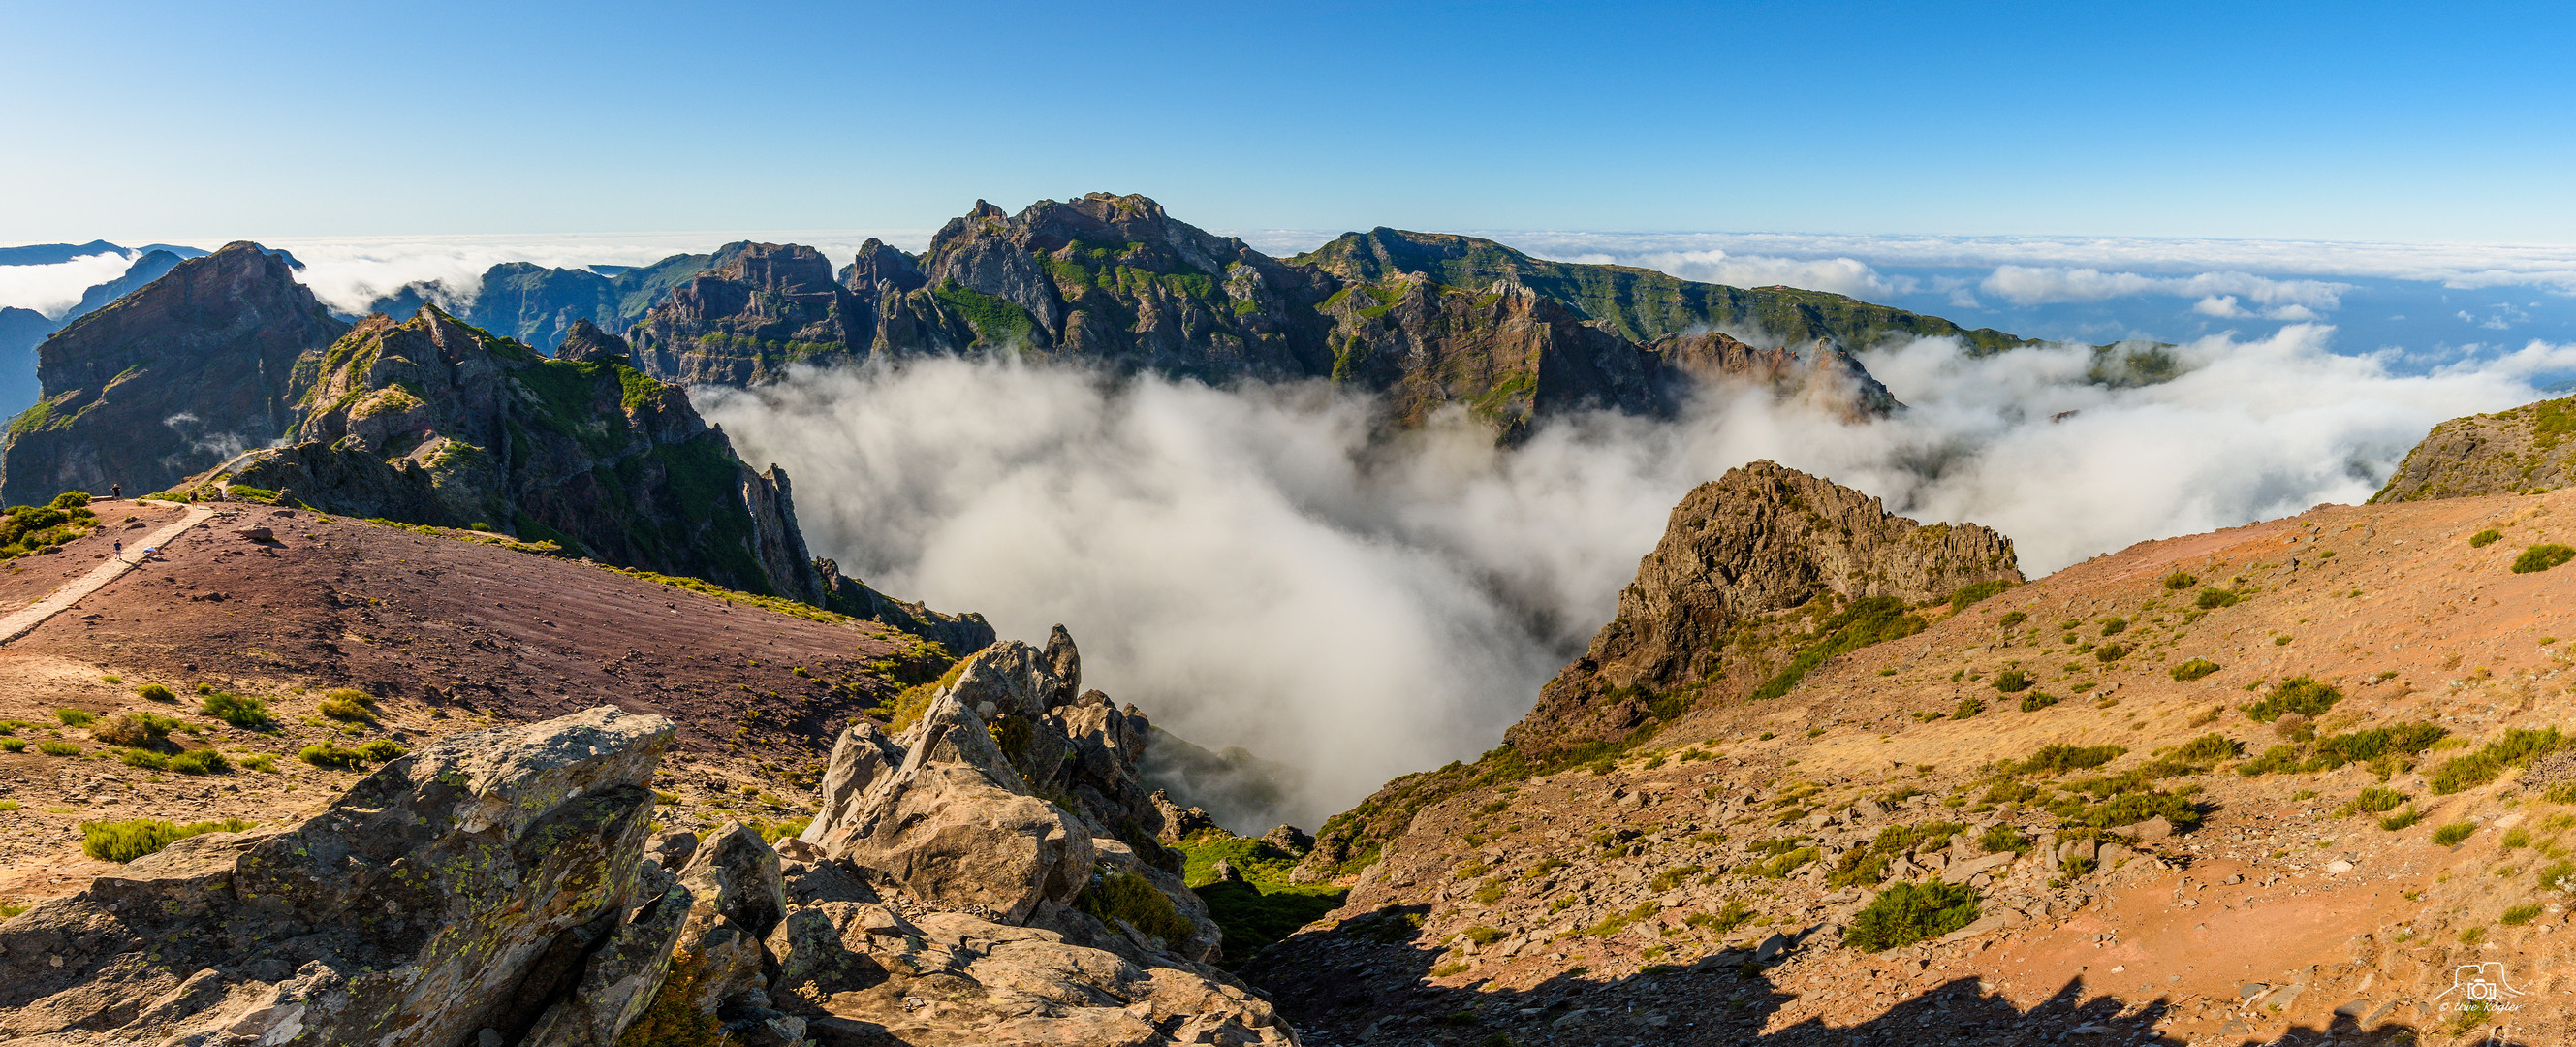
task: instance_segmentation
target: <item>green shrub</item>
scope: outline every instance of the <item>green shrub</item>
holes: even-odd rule
[[[120,760],[124,765],[153,770],[168,770],[170,766],[168,757],[160,753],[142,749],[126,749],[121,755]]]
[[[1978,838],[1978,845],[1988,853],[1999,853],[2005,851],[2025,853],[2033,846],[2033,841],[2019,833],[2013,826],[2000,824],[1988,828]]]
[[[274,725],[262,699],[239,695],[201,686],[203,714],[246,730],[266,731]]]
[[[2007,694],[2017,693],[2028,689],[2035,683],[2021,668],[2008,668],[1997,674],[1991,685],[1999,692]]]
[[[2162,586],[2169,591],[2178,591],[2187,589],[2198,583],[2199,579],[2195,576],[2185,571],[2178,569],[2162,579]]]
[[[2502,914],[2499,922],[2509,926],[2519,926],[2529,923],[2542,912],[2542,906],[2535,904],[2525,904],[2508,908]]]
[[[1949,718],[1955,720],[1962,720],[1971,718],[1985,711],[1985,703],[1980,699],[1973,697],[1966,697],[1959,700],[1956,708]]]
[[[229,769],[230,763],[223,754],[211,747],[184,751],[169,758],[169,769],[180,773],[198,775],[220,773]]]
[[[2097,648],[2094,652],[2094,657],[2099,661],[2105,663],[2112,662],[2124,657],[2130,653],[2130,648],[2119,644],[2109,644]]]
[[[2387,831],[2399,831],[2418,823],[2423,818],[2423,812],[2409,805],[2403,810],[2379,821],[2380,828]]]
[[[179,699],[168,687],[157,683],[141,685],[137,689],[137,695],[146,700],[167,703],[176,703]]]
[[[2240,601],[2241,595],[2237,591],[2213,588],[2203,588],[2195,599],[2195,606],[2200,609],[2207,610],[2230,606]]]
[[[39,751],[45,755],[60,757],[77,756],[83,751],[81,746],[72,743],[56,741],[44,741],[37,744]]]
[[[374,739],[357,748],[367,759],[378,762],[387,762],[408,754],[408,748],[389,739]]]
[[[74,708],[65,708],[56,710],[56,717],[64,726],[79,727],[87,727],[96,721],[96,715],[88,711]]]
[[[1976,603],[2006,591],[2013,583],[2001,579],[1971,584],[1958,590],[1950,597],[1949,604],[1954,614]]]
[[[1122,920],[1139,931],[1160,938],[1168,944],[1185,943],[1196,927],[1179,914],[1169,899],[1141,875],[1121,872],[1104,875],[1087,887],[1076,900],[1076,907],[1113,927],[1112,920]]]
[[[23,739],[11,737],[9,738],[0,738],[0,750],[15,753],[24,752],[28,743]]]
[[[2395,809],[2407,800],[2406,795],[2395,790],[2383,787],[2371,787],[2364,789],[2345,805],[2342,813],[2381,813]]]
[[[1961,884],[1904,882],[1890,886],[1854,918],[1845,937],[1845,944],[1867,953],[1908,945],[1955,931],[1978,919],[1980,899],[1975,891]]]
[[[318,711],[323,717],[349,722],[373,722],[376,718],[374,699],[363,692],[353,689],[336,689],[326,693],[319,704]]]
[[[2031,691],[2024,695],[2019,704],[2020,710],[2024,712],[2034,712],[2058,703],[2061,699],[2045,692]]]
[[[180,721],[147,712],[121,715],[99,722],[92,727],[92,734],[97,740],[113,745],[146,748],[155,747],[163,742],[171,731],[181,726]]]
[[[2567,742],[2555,727],[2539,731],[2509,729],[2503,738],[2487,744],[2471,755],[2446,760],[2437,770],[2430,783],[2434,793],[2446,795],[2492,782],[2507,769],[2526,766],[2538,757],[2563,747]]]
[[[2057,775],[2072,771],[2101,766],[2129,751],[2118,745],[2080,747],[2063,744],[2051,744],[2038,749],[2027,759],[2019,761],[2004,760],[1995,765],[1997,773],[2008,775]]]
[[[2436,829],[2431,839],[2439,846],[2449,846],[2463,841],[2476,832],[2475,822],[2461,821],[2444,825]]]
[[[139,818],[119,821],[85,823],[81,825],[84,853],[95,859],[123,863],[157,852],[180,839],[211,832],[238,832],[252,827],[252,823],[234,819],[178,825],[163,820]]]
[[[2206,764],[2236,758],[2241,750],[2239,743],[2220,734],[2213,732],[2198,737],[2176,749],[2172,755],[2175,759],[2190,763]]]
[[[362,750],[342,748],[331,743],[326,742],[318,745],[307,746],[299,751],[299,759],[313,766],[328,769],[350,769],[358,767],[364,762],[366,755]]]
[[[2468,538],[2468,544],[2473,548],[2481,548],[2493,544],[2501,539],[2501,532],[2492,528],[2477,532]]]
[[[2343,698],[2337,689],[2303,675],[2283,682],[2272,689],[2264,699],[2245,709],[2251,717],[2261,722],[2270,723],[2291,712],[2312,718],[2320,716]]]
[[[1818,638],[1799,650],[1786,667],[1756,688],[1747,699],[1755,702],[1783,697],[1808,673],[1827,659],[1882,642],[1910,636],[1923,631],[1927,624],[1921,616],[1907,613],[1904,601],[1888,595],[1861,598],[1816,627],[1812,635]]]
[[[2028,616],[2024,611],[2015,610],[2007,613],[1998,620],[1999,627],[2008,628],[2020,625],[2027,620]]]
[[[2576,549],[2564,544],[2547,543],[2530,546],[2517,556],[2510,569],[2517,574],[2542,572],[2576,559]]]
[[[2178,682],[2191,682],[2204,678],[2221,670],[2222,666],[2205,658],[2194,658],[2172,667],[2169,671],[2171,678]]]
[[[1684,919],[1686,925],[1702,929],[1716,935],[1723,935],[1758,917],[1757,913],[1747,907],[1741,899],[1730,898],[1719,912],[1713,914],[1705,912],[1694,913]]]

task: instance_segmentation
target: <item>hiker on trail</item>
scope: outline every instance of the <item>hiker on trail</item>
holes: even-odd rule
[[[111,483],[111,500],[121,499],[121,484],[115,483]]]

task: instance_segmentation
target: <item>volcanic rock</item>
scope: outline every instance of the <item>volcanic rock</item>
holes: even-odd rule
[[[2466,416],[2439,423],[2407,456],[2370,504],[2378,504],[2490,495],[2535,493],[2564,487],[2576,478],[2576,445],[2564,438],[2576,428],[2576,396],[2537,402],[2504,412]]]
[[[1944,597],[1973,583],[2021,581],[2010,540],[1979,524],[1922,524],[1888,513],[1877,498],[1767,461],[1756,461],[1694,490],[1672,511],[1664,539],[1641,560],[1637,579],[1621,593],[1616,617],[1596,635],[1586,653],[1545,686],[1534,709],[1505,735],[1525,755],[1624,735],[1644,721],[1656,695],[1701,684],[1714,669],[1724,642],[1737,624],[1827,597],[1840,604],[1885,596],[1909,606]]]
[[[37,349],[42,400],[12,422],[8,447],[0,455],[0,495],[11,504],[42,504],[64,489],[105,491],[112,482],[141,493],[159,490],[291,429],[299,418],[290,379],[302,354],[328,346],[347,329],[298,281],[287,262],[247,242],[235,242],[208,256],[177,263],[164,276],[53,334]]]
[[[151,1042],[459,1044],[492,1027],[513,1041],[583,980],[583,954],[604,936],[663,920],[657,891],[654,917],[628,919],[654,799],[646,784],[674,729],[662,718],[603,707],[554,721],[449,736],[365,778],[317,816],[294,827],[195,836],[135,861],[76,895],[50,900],[0,929],[0,1032],[45,1038],[80,1030]],[[641,982],[652,965],[621,947],[622,969]]]

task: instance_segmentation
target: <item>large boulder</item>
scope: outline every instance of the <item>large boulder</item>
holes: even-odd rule
[[[636,909],[641,853],[655,802],[648,781],[675,728],[663,718],[602,707],[556,720],[449,736],[362,779],[321,813],[292,827],[188,838],[0,926],[0,1034],[53,1042],[77,1030],[109,1041],[202,1044],[365,1044],[457,1047],[492,1029],[506,1042],[519,1042],[555,1007],[596,980],[588,1038],[549,1041],[605,1043],[661,981],[656,936],[670,923],[668,885]],[[589,961],[603,954],[617,965],[589,978]]]
[[[1102,872],[1108,851],[1162,875],[1180,871],[1175,857],[1154,839],[1167,818],[1137,782],[1150,726],[1132,707],[1122,712],[1099,692],[1079,690],[1079,651],[1060,625],[1044,649],[1016,641],[993,644],[958,664],[931,697],[919,721],[893,739],[866,722],[855,724],[839,738],[823,784],[821,809],[792,852],[801,857],[846,859],[878,881],[944,909],[974,907],[1008,923],[1026,924],[1047,904],[1062,909]],[[1182,955],[1203,960],[1218,935],[1195,896],[1168,874],[1152,878],[1183,918],[1203,924],[1197,931],[1164,940]]]
[[[910,918],[858,891],[794,903],[765,943],[778,962],[768,995],[774,1006],[803,1016],[808,1037],[821,1045],[864,1044],[1102,1047],[1180,1043],[1294,1043],[1295,1037],[1264,1000],[1219,972],[1191,963],[1152,962],[1081,944],[1055,929],[1009,925],[958,912],[933,912]]]
[[[845,806],[830,823],[819,816],[805,837],[827,856],[845,858],[926,903],[945,908],[980,907],[1011,923],[1025,921],[1042,901],[1070,902],[1085,884],[1092,862],[1091,832],[1066,811],[1032,794],[1028,783],[1005,756],[981,715],[953,688],[936,697],[918,725],[907,736],[904,762],[874,779],[858,800]],[[836,751],[864,760],[868,746],[836,746]],[[854,777],[836,765],[826,777]]]

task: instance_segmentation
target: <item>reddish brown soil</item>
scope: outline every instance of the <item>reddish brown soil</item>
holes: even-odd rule
[[[248,504],[222,513],[170,544],[163,554],[0,649],[0,718],[38,723],[15,732],[30,748],[0,755],[0,824],[0,905],[74,889],[107,866],[79,856],[77,822],[148,816],[184,822],[238,816],[266,823],[291,817],[364,772],[313,768],[295,758],[303,746],[390,738],[406,745],[494,721],[542,719],[603,703],[670,716],[682,725],[678,750],[659,784],[683,800],[670,819],[791,818],[811,807],[811,788],[841,724],[900,689],[875,664],[910,639],[868,623],[811,621],[578,562],[485,545],[469,532],[430,533]],[[216,746],[238,762],[268,753],[277,769],[196,777],[127,766],[88,729],[61,724],[55,712],[68,707],[101,716],[147,711],[178,718],[192,730],[172,737],[184,747]],[[97,565],[129,514],[157,527],[177,512],[100,505],[110,530],[0,567],[0,606],[21,607]],[[246,732],[199,713],[199,684],[262,698],[275,716],[274,733]],[[324,691],[352,687],[376,698],[376,724],[341,724],[315,715]],[[145,702],[134,689],[155,682],[178,692],[179,704]],[[275,541],[252,543],[232,531],[249,523],[271,527]],[[79,744],[78,756],[42,756],[33,742]]]
[[[1727,1044],[2106,1043],[2210,1044],[2460,1042],[2576,1043],[2576,935],[2565,934],[2572,899],[2534,871],[2576,853],[2576,808],[2546,802],[2512,775],[2447,795],[2431,789],[2431,771],[2512,729],[2576,728],[2568,650],[2576,644],[2576,567],[2516,575],[2507,567],[2529,544],[2576,541],[2576,491],[2376,507],[2322,506],[2298,517],[2137,546],[2079,564],[1934,623],[1925,632],[1828,661],[1780,701],[1694,710],[1604,775],[1579,770],[1465,793],[1427,807],[1354,885],[1349,906],[1259,959],[1250,970],[1315,1043]],[[1903,788],[1923,794],[1855,824],[1861,841],[1885,825],[1961,820],[2047,834],[2059,825],[2043,810],[1974,808],[1986,765],[2056,743],[2126,747],[2110,774],[2213,730],[2259,754],[2283,739],[2240,709],[2296,674],[2328,681],[2347,697],[2316,725],[2328,734],[2417,721],[2447,727],[2453,739],[2384,782],[2364,767],[2246,777],[2226,767],[2161,783],[2196,787],[2207,821],[2196,831],[2142,845],[2142,859],[2059,886],[2027,860],[1985,893],[2037,901],[2019,925],[1874,954],[1833,946],[1830,929],[1771,964],[1746,966],[1748,946],[1771,934],[1841,926],[1862,896],[1826,887],[1821,862],[1780,880],[1749,875],[1743,843],[1802,832],[1773,822],[1783,808],[1831,811]],[[2500,961],[2527,996],[2520,1011],[2466,1029],[2444,1001],[2456,965]],[[2336,810],[2366,786],[2400,790],[2425,817],[2396,832]],[[2027,713],[1990,683],[2009,664],[2024,669],[2059,703]],[[1725,933],[1685,922],[1732,901],[1759,915]],[[1585,930],[1644,901],[1655,914],[1612,934]],[[1633,828],[1639,853],[1604,853],[1592,832]],[[2203,610],[2193,604],[2201,587],[2243,590],[2241,603]],[[2199,681],[2175,681],[2168,669],[2196,657],[2224,667]],[[2464,843],[2436,846],[2434,829],[2465,821],[2477,828]],[[1759,796],[1754,812],[1720,813],[1709,798]],[[2301,988],[2244,1004],[2244,983]],[[1939,718],[1973,696],[1987,709],[1967,719]],[[2104,663],[2088,647],[2113,641],[2130,653]],[[1416,915],[1419,931],[1384,924],[1377,913]],[[1501,931],[1490,949],[1462,937],[1478,927]],[[2489,527],[2503,540],[2473,549],[2468,536]],[[2176,591],[2161,582],[2178,569],[2199,579]]]

